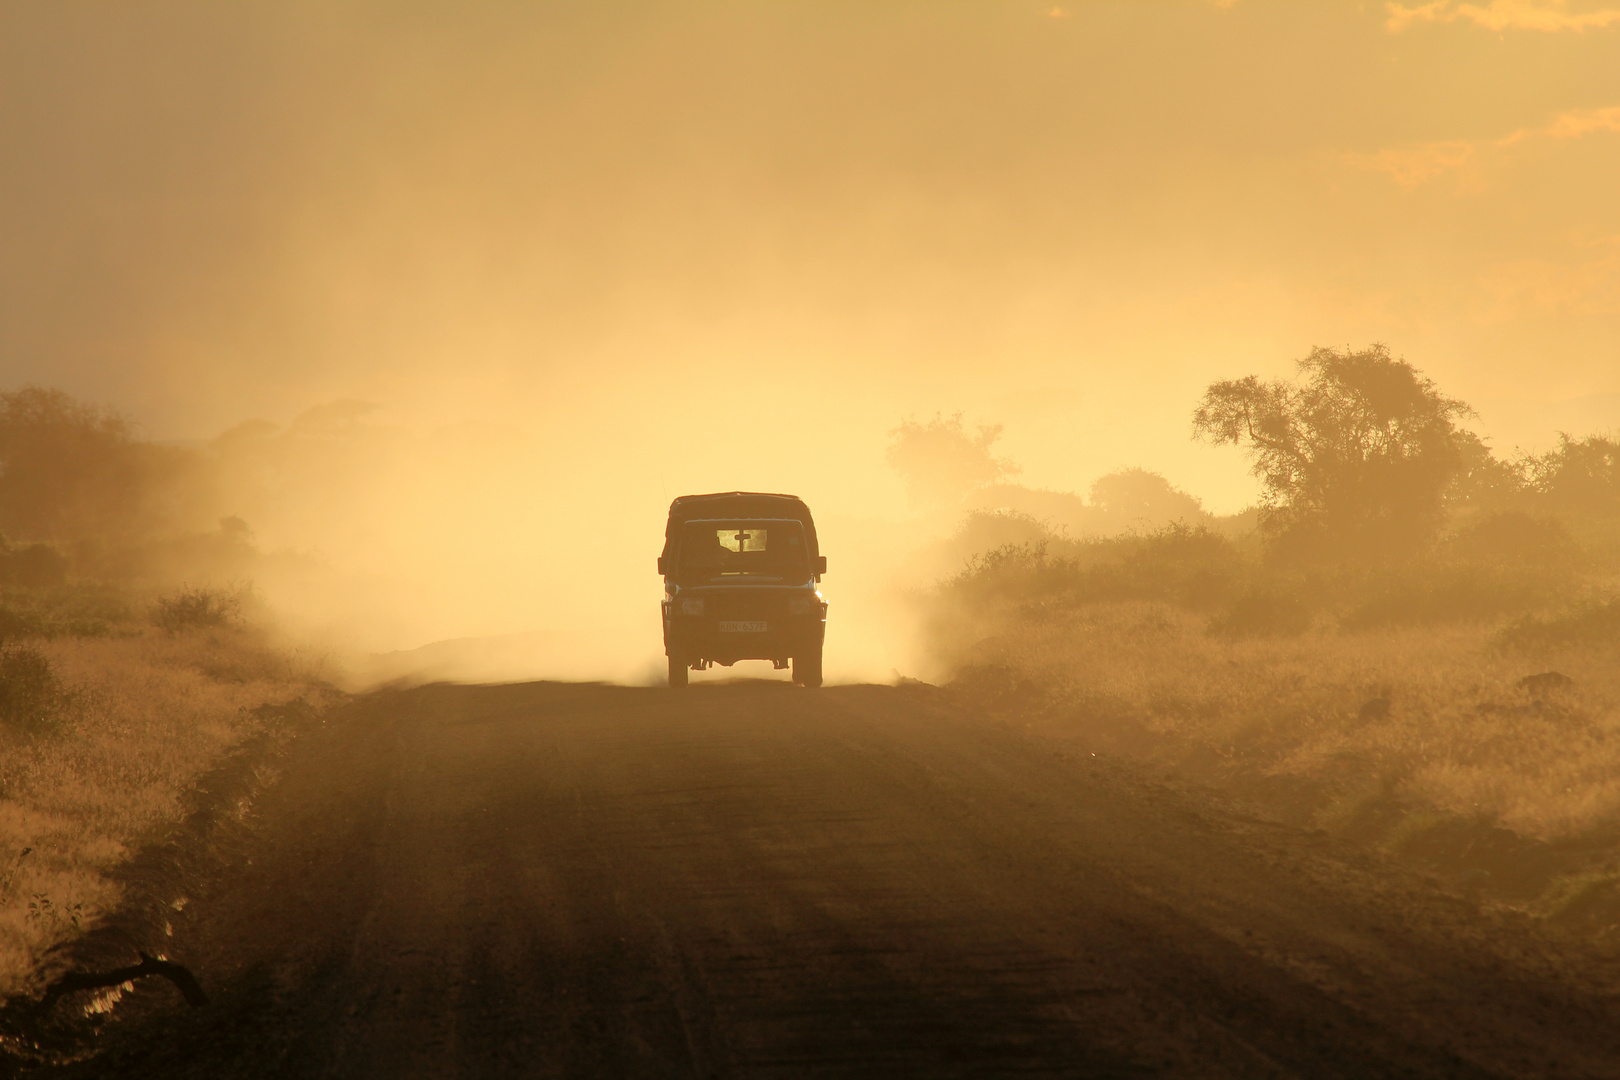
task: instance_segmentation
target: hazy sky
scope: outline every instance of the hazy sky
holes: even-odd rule
[[[1480,428],[1504,449],[1616,426],[1620,402],[1620,7],[1536,0],[1465,3],[952,2],[500,3],[74,3],[0,2],[0,384],[45,383],[128,411],[155,437],[204,438],[253,416],[285,424],[309,406],[347,397],[379,403],[378,417],[411,431],[505,431],[527,491],[619,489],[639,514],[684,491],[747,486],[797,490],[848,516],[888,514],[901,489],[882,464],[883,434],[904,416],[946,411],[1007,425],[1003,445],[1033,485],[1076,488],[1121,465],[1155,468],[1220,511],[1240,508],[1254,492],[1238,454],[1189,442],[1189,412],[1208,381],[1255,372],[1282,374],[1314,345],[1386,343],[1480,410]]]

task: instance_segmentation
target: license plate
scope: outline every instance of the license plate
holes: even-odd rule
[[[768,623],[762,620],[760,621],[720,621],[717,628],[721,632],[766,632]]]

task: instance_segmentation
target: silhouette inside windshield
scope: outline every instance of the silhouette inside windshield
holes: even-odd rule
[[[749,521],[727,520],[699,520],[686,522],[682,534],[680,562],[681,577],[685,580],[751,576],[785,579],[804,579],[810,576],[802,525],[791,520]]]

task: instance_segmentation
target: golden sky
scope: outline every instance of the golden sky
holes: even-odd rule
[[[285,424],[308,407],[346,397],[379,403],[378,418],[414,431],[476,431],[524,457],[524,489],[585,501],[615,489],[641,514],[681,492],[740,486],[793,491],[850,517],[892,514],[900,488],[882,464],[883,434],[904,416],[954,412],[1007,426],[1001,449],[1024,464],[1026,483],[1074,490],[1122,465],[1155,468],[1217,510],[1239,509],[1254,493],[1238,454],[1189,441],[1189,412],[1208,381],[1250,373],[1282,374],[1313,346],[1384,342],[1479,410],[1479,428],[1504,450],[1617,426],[1620,388],[1620,6],[1539,0],[1416,3],[731,0],[723,3],[11,3],[0,17],[0,383],[42,382],[128,411],[155,437],[204,438],[253,416]]]

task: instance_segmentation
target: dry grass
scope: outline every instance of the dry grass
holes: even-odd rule
[[[994,615],[981,610],[972,621],[978,632],[994,631],[950,656],[960,688],[1000,713],[1112,746],[1134,738],[1134,749],[1164,758],[1328,786],[1341,793],[1336,803],[1315,809],[1318,824],[1331,829],[1369,791],[1501,825],[1527,836],[1550,840],[1591,833],[1620,822],[1620,647],[1613,643],[1553,645],[1534,653],[1499,648],[1500,625],[1485,623],[1343,631],[1318,625],[1296,637],[1236,639],[1208,633],[1210,617],[1157,601],[1120,601],[1079,605],[1009,605]],[[1522,677],[1551,668],[1573,678],[1572,686],[1535,695],[1517,685]]]
[[[252,708],[327,692],[246,630],[219,629],[170,634],[149,630],[121,637],[36,642],[71,695],[52,732],[32,733],[0,728],[0,998],[17,990],[41,954],[119,903],[118,887],[107,875],[142,839],[181,815],[181,795],[229,749],[260,728]]]

